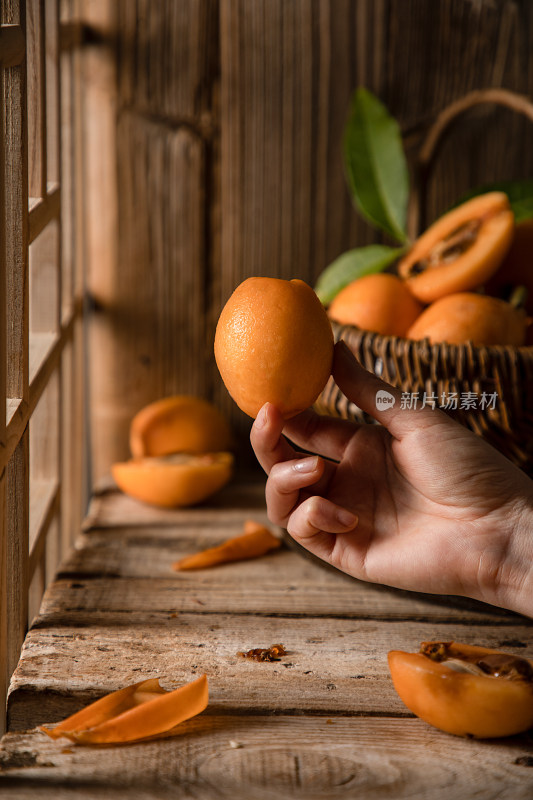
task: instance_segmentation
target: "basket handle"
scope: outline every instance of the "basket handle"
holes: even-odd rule
[[[430,127],[420,148],[416,164],[417,178],[416,184],[410,199],[408,225],[409,236],[413,239],[418,235],[421,223],[423,224],[421,209],[425,208],[426,202],[428,176],[446,134],[457,118],[476,106],[482,104],[495,104],[504,106],[525,116],[533,123],[533,104],[528,97],[506,89],[496,88],[472,91],[444,108],[437,116],[434,123]]]

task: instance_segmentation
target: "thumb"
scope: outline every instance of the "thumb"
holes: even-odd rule
[[[362,367],[344,341],[339,341],[335,346],[332,374],[336,383],[347,398],[389,430],[394,437],[399,439],[414,429],[448,419],[444,413],[430,406],[410,408],[402,400],[401,390],[383,381]]]

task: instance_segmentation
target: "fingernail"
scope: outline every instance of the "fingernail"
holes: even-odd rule
[[[336,517],[339,523],[343,526],[347,528],[354,528],[358,521],[358,517],[347,510],[341,508],[336,511]]]
[[[259,430],[263,428],[266,424],[268,419],[268,415],[267,404],[266,404],[261,407],[258,413],[254,423],[254,427]]]
[[[315,470],[318,464],[318,456],[311,457],[305,458],[299,461],[294,464],[294,469],[302,473],[309,473]]]

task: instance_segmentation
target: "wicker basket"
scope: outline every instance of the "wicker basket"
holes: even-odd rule
[[[463,345],[435,344],[379,335],[350,326],[332,325],[336,340],[343,339],[363,366],[402,390],[406,403],[428,404],[442,408],[459,422],[480,435],[526,472],[533,477],[533,347],[483,347],[467,343]],[[411,237],[415,237],[421,223],[421,210],[425,205],[425,189],[430,168],[442,138],[455,118],[478,103],[498,103],[524,114],[533,121],[533,107],[528,99],[504,90],[487,90],[469,94],[442,112],[429,132],[419,155],[417,170],[418,180],[410,212],[409,226]],[[331,379],[315,404],[321,412],[358,421],[372,421],[356,405],[349,401]]]
[[[418,408],[424,403],[441,408],[489,442],[533,477],[533,347],[477,347],[469,343],[462,345],[432,344],[394,337],[383,336],[349,326],[343,326],[332,323],[336,340],[343,339],[363,366],[406,393],[405,402],[417,402]],[[331,379],[315,404],[320,412],[357,421],[372,421],[354,403],[350,402]]]

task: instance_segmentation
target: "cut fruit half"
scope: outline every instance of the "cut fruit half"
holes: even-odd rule
[[[489,279],[496,271],[510,248],[514,234],[514,217],[506,193],[492,192],[474,198],[443,215],[418,238],[409,252],[400,262],[398,268],[399,275],[405,280],[411,293],[422,302],[429,303],[448,294],[474,289]]]
[[[140,458],[113,464],[112,475],[119,488],[127,494],[148,504],[170,508],[192,506],[201,502],[223,487],[231,478],[234,458],[232,454],[227,452],[200,455],[182,454],[173,454],[168,456]]]

